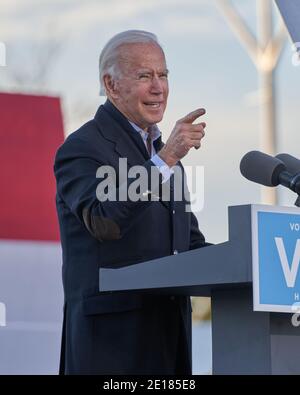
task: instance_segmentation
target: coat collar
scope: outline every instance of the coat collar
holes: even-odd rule
[[[133,127],[122,113],[108,100],[104,104],[100,106],[95,115],[94,119],[103,137],[109,141],[113,142],[115,145],[115,150],[120,157],[127,158],[127,162],[128,166],[141,165],[150,158],[140,134],[135,131]],[[160,137],[154,141],[154,145],[157,152],[163,147],[163,144]],[[169,206],[169,203],[161,200],[160,201],[168,210]]]
[[[100,106],[96,113],[94,118],[103,136],[108,140],[115,144],[115,151],[122,157],[126,157],[130,165],[141,164],[150,159],[149,155],[147,151],[141,136],[135,130],[123,114],[108,100],[104,104]],[[153,143],[157,152],[162,148],[163,144],[160,137]]]

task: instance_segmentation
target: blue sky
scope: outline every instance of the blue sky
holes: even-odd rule
[[[216,243],[227,238],[227,206],[232,205],[260,202],[260,187],[242,178],[239,172],[239,162],[244,153],[252,149],[259,149],[259,113],[255,99],[258,88],[258,77],[254,65],[211,0],[33,0],[0,0],[0,40],[7,44],[7,68],[0,68],[0,90],[10,90],[12,86],[7,76],[12,61],[20,67],[30,67],[34,46],[41,46],[48,40],[58,40],[61,44],[61,50],[53,63],[46,93],[61,96],[68,116],[65,132],[69,133],[92,116],[103,99],[98,96],[98,78],[97,69],[99,53],[106,42],[115,33],[132,28],[152,31],[157,35],[165,50],[170,74],[170,93],[168,109],[160,127],[166,140],[176,120],[199,106],[207,108],[207,132],[201,150],[191,152],[183,163],[205,166],[205,209],[197,215],[201,223],[201,227],[209,240]],[[292,65],[291,42],[287,40],[286,46],[277,70],[277,110],[279,138],[278,152],[288,152],[299,157],[300,137],[298,122],[300,68]],[[256,30],[255,0],[235,0],[233,2],[252,30]],[[88,109],[82,118],[70,113],[74,102]],[[292,205],[294,199],[292,194],[281,192],[280,203]],[[28,85],[24,91],[33,91]]]

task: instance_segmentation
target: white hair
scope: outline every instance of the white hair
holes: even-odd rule
[[[100,89],[100,95],[105,96],[106,92],[103,77],[107,74],[111,75],[114,79],[121,75],[120,74],[120,70],[118,62],[119,52],[120,47],[125,44],[138,43],[154,43],[162,49],[155,34],[146,31],[140,30],[129,30],[117,34],[110,39],[104,47],[100,55],[99,60],[99,67]]]

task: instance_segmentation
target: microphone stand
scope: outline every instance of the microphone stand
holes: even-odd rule
[[[283,171],[279,176],[279,180],[280,184],[288,188],[297,194],[297,199],[294,204],[296,207],[300,207],[300,172],[292,176],[291,175],[291,174],[286,171]]]
[[[291,181],[291,185],[293,190],[297,193],[298,196],[294,204],[296,207],[300,207],[300,173],[299,173],[295,175]]]

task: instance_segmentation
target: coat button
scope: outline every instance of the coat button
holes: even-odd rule
[[[174,250],[173,253],[175,255],[179,254],[178,253],[178,250]]]
[[[172,301],[176,300],[175,299],[175,296],[171,296],[170,299]]]
[[[175,214],[175,210],[173,210],[172,212],[173,216]]]

